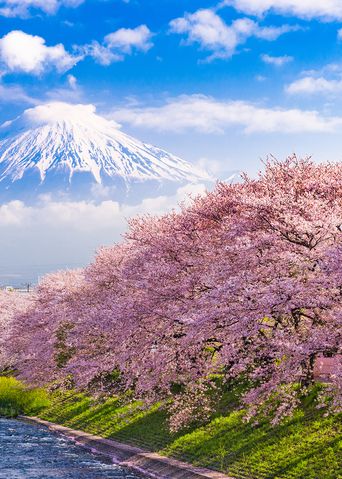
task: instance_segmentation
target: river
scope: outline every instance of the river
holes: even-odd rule
[[[44,427],[27,424],[20,421],[9,419],[0,419],[0,479],[7,479],[124,479],[138,479],[139,477],[130,471],[122,468],[86,451],[69,440],[50,431]]]

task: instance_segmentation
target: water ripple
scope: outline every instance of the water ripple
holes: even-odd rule
[[[103,458],[89,453],[66,438],[57,435],[42,427],[28,424],[19,421],[6,419],[0,419],[0,479],[140,479],[137,475],[117,465],[104,462]]]

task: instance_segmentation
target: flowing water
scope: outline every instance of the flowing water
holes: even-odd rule
[[[131,479],[138,479],[139,477],[130,471],[104,460],[103,458],[89,453],[69,440],[50,431],[43,427],[27,424],[20,421],[8,419],[0,419],[0,479]]]

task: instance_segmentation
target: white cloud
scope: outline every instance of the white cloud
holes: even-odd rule
[[[293,57],[285,55],[283,56],[273,56],[266,54],[262,54],[261,58],[264,63],[270,64],[276,66],[282,66],[293,61]]]
[[[72,7],[76,7],[82,4],[86,0],[0,0],[0,15],[7,17],[27,17],[30,13],[35,10],[40,10],[48,14],[52,14],[56,13],[58,9],[62,6]]]
[[[290,94],[303,94],[307,95],[312,94],[322,94],[330,96],[330,97],[339,95],[342,90],[342,63],[330,63],[324,65],[318,69],[307,70],[302,72],[300,77],[285,87],[285,91]]]
[[[134,49],[146,52],[154,45],[151,42],[151,32],[146,25],[141,25],[134,29],[130,29],[122,28],[114,32],[107,35],[104,40],[108,48],[121,51],[127,54],[132,54]]]
[[[124,60],[125,55],[131,55],[137,51],[146,52],[154,46],[151,40],[153,35],[149,28],[145,25],[141,25],[133,29],[122,28],[105,36],[104,40],[102,44],[96,41],[94,41],[90,44],[80,47],[80,50],[92,57],[102,65],[108,65],[112,63]]]
[[[262,107],[245,101],[220,101],[204,95],[184,95],[169,100],[166,104],[154,107],[146,107],[134,105],[113,111],[110,117],[119,122],[130,124],[136,127],[149,128],[159,131],[170,131],[180,133],[191,130],[206,133],[222,133],[233,127],[242,127],[245,133],[259,132],[272,133],[270,132],[289,133],[320,132],[332,132],[342,125],[342,117],[326,117],[314,110],[287,109]]]
[[[197,184],[182,187],[169,196],[165,194],[155,198],[146,198],[136,205],[121,205],[117,202],[112,200],[106,200],[99,203],[85,202],[52,201],[48,196],[41,197],[41,203],[34,206],[29,206],[19,201],[12,201],[6,204],[0,205],[0,260],[2,281],[12,282],[15,276],[18,283],[25,281],[36,281],[38,277],[47,272],[62,268],[86,266],[100,246],[113,243],[121,240],[121,236],[127,228],[127,218],[142,214],[161,214],[176,208],[179,203],[187,199],[189,194],[195,195],[204,192],[206,186]]]
[[[220,6],[231,6],[242,13],[257,15],[259,16],[270,12],[275,13],[294,16],[305,19],[309,19],[318,18],[326,21],[333,20],[342,20],[342,4],[341,0],[225,0],[221,2]]]
[[[69,86],[72,90],[76,90],[78,85],[77,84],[77,78],[73,75],[69,74],[67,77],[67,81]]]
[[[122,54],[116,53],[110,50],[107,46],[103,45],[96,41],[91,42],[93,43],[80,47],[80,51],[89,56],[93,57],[96,61],[102,65],[106,66],[111,64],[115,62],[123,61],[124,57]]]
[[[317,78],[310,76],[305,77],[297,80],[288,85],[286,88],[287,93],[294,94],[318,94],[316,93],[333,94],[340,93],[342,90],[342,80],[329,79],[322,77]]]
[[[146,25],[141,25],[134,29],[120,29],[115,32],[108,34],[104,39],[103,45],[96,41],[86,45],[74,47],[75,54],[71,54],[66,51],[63,44],[59,44],[52,46],[47,46],[44,38],[35,35],[31,35],[19,30],[14,30],[0,38],[0,65],[2,69],[1,75],[11,72],[18,72],[30,74],[39,75],[52,68],[60,72],[66,72],[86,56],[91,56],[102,65],[108,65],[114,62],[122,61],[126,55],[131,55],[136,51],[146,52],[153,46],[151,39],[153,34]],[[69,76],[69,86],[76,89],[76,80],[73,76]],[[73,86],[70,82],[73,81]]]
[[[42,74],[46,69],[54,68],[61,72],[67,71],[71,68],[79,61],[80,57],[74,57],[67,52],[62,44],[58,44],[54,46],[47,46],[43,37],[27,34],[21,31],[15,30],[7,34],[0,39],[0,62],[7,72],[20,72],[37,75]]]
[[[108,199],[99,203],[83,201],[53,201],[49,195],[40,197],[41,203],[31,207],[20,201],[16,200],[0,205],[0,226],[35,227],[61,229],[70,228],[78,232],[91,231],[97,231],[103,228],[112,228],[120,225],[125,226],[128,218],[138,215],[148,214],[161,214],[178,207],[181,202],[189,200],[189,196],[203,193],[206,188],[203,184],[189,184],[178,188],[172,196],[164,195],[153,198],[145,198],[138,204],[134,205],[120,204],[119,202]]]
[[[0,83],[0,104],[24,104],[36,106],[41,104],[45,101],[66,102],[75,103],[75,101],[84,102],[82,89],[78,86],[77,79],[72,75],[68,75],[66,79],[65,86],[53,89],[48,89],[41,97],[37,98],[28,94],[22,86],[15,84]]]
[[[234,54],[238,45],[243,44],[250,37],[256,37],[264,40],[273,41],[283,34],[299,28],[286,25],[275,27],[270,26],[262,27],[252,20],[248,18],[241,18],[233,21],[231,25],[227,25],[220,16],[210,9],[201,9],[193,13],[187,13],[182,17],[174,19],[170,23],[170,31],[173,33],[186,35],[186,44],[198,43],[202,49],[213,52],[208,60],[219,58],[229,58]]]
[[[0,205],[0,225],[5,226],[22,225],[31,215],[31,208],[26,206],[20,201],[12,201],[12,202],[5,204]]]
[[[283,25],[275,27],[276,26],[264,26],[262,27],[257,25],[254,35],[255,37],[266,40],[271,41],[278,39],[281,35],[292,32],[295,32],[302,29],[297,25]]]
[[[304,70],[302,71],[302,75],[319,77],[320,76],[336,76],[334,77],[342,76],[342,64],[338,63],[329,63],[322,66],[322,67],[318,69]]]
[[[24,103],[32,105],[38,104],[41,101],[28,95],[22,87],[18,85],[6,85],[0,83],[0,103]]]

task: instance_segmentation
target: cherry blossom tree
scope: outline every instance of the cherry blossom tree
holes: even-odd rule
[[[160,217],[139,217],[131,220],[125,240],[120,244],[100,250],[92,264],[83,271],[63,272],[48,276],[38,288],[34,305],[17,320],[12,338],[14,346],[21,351],[18,366],[25,376],[44,382],[49,378],[72,377],[77,387],[111,391],[130,389],[146,400],[172,399],[172,428],[180,427],[202,412],[207,416],[221,394],[216,382],[227,385],[240,380],[246,389],[243,399],[251,416],[262,410],[271,414],[275,422],[292,412],[315,379],[314,370],[317,358],[332,357],[337,370],[329,377],[329,394],[332,407],[340,409],[341,401],[342,185],[342,169],[340,164],[317,165],[309,159],[301,160],[294,156],[281,163],[272,158],[255,180],[243,175],[241,182],[234,184],[219,183],[213,192],[194,198],[190,206],[182,205],[180,210]]]
[[[5,371],[13,366],[16,361],[16,348],[10,347],[10,339],[11,331],[17,317],[27,309],[33,299],[30,295],[13,291],[0,290],[0,373]]]
[[[62,369],[74,353],[73,346],[69,339],[69,335],[78,319],[78,309],[80,293],[82,293],[83,277],[81,270],[72,270],[70,271],[62,271],[46,275],[36,289],[34,301],[23,311],[19,311],[10,331],[9,342],[12,352],[17,355],[16,366],[20,373],[20,377],[34,384],[47,384],[63,376]]]

